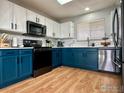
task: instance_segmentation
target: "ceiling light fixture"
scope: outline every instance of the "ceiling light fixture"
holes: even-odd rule
[[[89,11],[90,9],[91,8],[87,7],[86,6],[85,11]]]
[[[57,0],[59,4],[63,5],[72,1],[73,0]]]

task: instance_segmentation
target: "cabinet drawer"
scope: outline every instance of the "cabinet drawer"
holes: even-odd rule
[[[11,56],[18,55],[18,50],[1,50],[0,52],[0,56]]]
[[[23,55],[32,54],[32,50],[21,50],[20,49],[19,54]]]

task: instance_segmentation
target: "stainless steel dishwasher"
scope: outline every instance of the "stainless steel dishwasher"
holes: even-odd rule
[[[98,62],[99,66],[99,70],[102,71],[111,72],[116,73],[120,73],[121,69],[121,64],[117,62],[118,63],[114,62],[115,58],[115,50],[117,52],[116,56],[117,54],[119,58],[120,54],[120,49],[108,48],[100,48],[99,51],[99,64]]]

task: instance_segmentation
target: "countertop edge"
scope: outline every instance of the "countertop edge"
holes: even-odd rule
[[[9,49],[33,49],[33,47],[19,47],[15,48],[17,47],[13,48],[15,47],[11,47],[9,48],[0,48],[0,50]]]

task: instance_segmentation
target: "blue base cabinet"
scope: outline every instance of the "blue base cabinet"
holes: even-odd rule
[[[93,70],[98,70],[98,49],[96,48],[63,48],[62,51],[62,65],[67,66],[75,67],[84,69]]]
[[[68,48],[63,48],[62,51],[62,65],[67,66],[69,66],[74,67],[75,65],[75,54],[72,50],[71,48],[66,49]]]
[[[52,67],[54,68],[58,67],[62,65],[62,61],[61,50],[60,48],[53,48],[52,51]]]
[[[19,53],[20,51],[19,56],[19,64],[20,62],[19,69],[19,77],[24,77],[32,74],[32,50],[20,50]]]
[[[24,78],[28,77],[32,75],[32,49],[27,49],[29,50],[0,50],[0,88],[4,87],[11,84],[19,81],[24,79]]]
[[[0,57],[0,70],[1,74],[0,72],[1,81],[0,79],[1,82],[1,87],[3,83],[4,84],[5,84],[10,82],[16,79],[17,79],[18,75],[18,63],[17,58],[18,60],[17,56],[10,56],[6,57]]]

